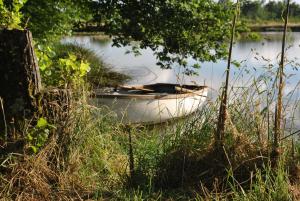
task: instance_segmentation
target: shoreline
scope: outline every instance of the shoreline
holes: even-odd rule
[[[248,25],[249,29],[250,27],[251,32],[279,32],[283,31],[284,27],[283,24],[278,23],[272,23],[270,24],[258,24]],[[297,23],[295,24],[292,23],[288,25],[288,29],[293,32],[300,32],[300,23]]]

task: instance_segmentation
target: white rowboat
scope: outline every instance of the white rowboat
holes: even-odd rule
[[[158,83],[149,85],[121,86],[117,89],[107,92],[95,92],[95,96],[91,100],[91,104],[98,106],[107,106],[113,110],[116,114],[118,119],[127,124],[130,123],[138,123],[151,124],[163,122],[175,118],[186,116],[194,112],[203,105],[207,96],[208,90],[207,86],[188,85],[168,84]]]

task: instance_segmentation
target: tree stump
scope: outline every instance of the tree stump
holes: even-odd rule
[[[32,115],[36,108],[35,95],[39,93],[41,89],[41,82],[39,69],[33,47],[32,40],[32,35],[30,31],[26,30],[0,30],[0,97],[3,101],[0,101],[0,136],[10,137],[12,129],[21,121]]]

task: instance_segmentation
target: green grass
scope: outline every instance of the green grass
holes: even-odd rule
[[[275,172],[271,170],[269,161],[265,157],[269,156],[259,140],[255,131],[255,118],[246,110],[241,114],[238,108],[230,107],[231,118],[236,122],[234,129],[229,123],[227,133],[228,137],[225,148],[227,156],[215,152],[212,145],[215,126],[216,105],[211,104],[195,116],[186,120],[180,121],[165,129],[158,127],[149,128],[145,127],[131,127],[130,129],[133,139],[133,148],[135,167],[135,173],[132,179],[134,183],[129,184],[128,142],[127,129],[116,121],[109,110],[90,108],[82,108],[76,128],[77,137],[74,141],[71,159],[77,161],[78,174],[85,187],[89,187],[93,199],[126,200],[246,200],[290,200],[292,195],[289,189],[290,183],[286,160]],[[240,132],[241,129],[248,136],[242,136]],[[241,109],[250,106],[246,104]],[[95,112],[101,115],[94,116]],[[238,120],[243,114],[244,118]],[[254,161],[255,157],[260,158]]]
[[[271,104],[274,89],[258,91],[259,79],[254,84],[246,88],[239,88],[230,92],[226,126],[226,137],[223,150],[216,150],[213,145],[219,106],[219,100],[208,102],[202,110],[187,118],[165,124],[161,126],[132,126],[124,125],[117,120],[113,111],[104,107],[93,107],[86,102],[90,94],[83,94],[73,100],[69,116],[65,122],[61,122],[61,118],[56,119],[56,129],[49,141],[39,153],[32,155],[27,153],[10,156],[0,168],[0,197],[9,200],[24,200],[29,198],[39,200],[78,199],[89,200],[243,200],[247,201],[258,200],[284,200],[299,199],[291,189],[299,190],[299,166],[300,146],[296,142],[292,147],[290,139],[283,142],[280,164],[276,168],[270,159],[273,122],[273,115],[269,108],[260,108],[267,95]],[[134,164],[134,174],[130,175],[129,164],[129,151],[128,132],[131,132]],[[80,49],[79,55],[86,58],[84,51]],[[72,47],[63,47],[73,52]]]
[[[117,121],[112,111],[106,108],[97,108],[90,106],[83,102],[77,105],[73,111],[72,126],[70,131],[71,142],[68,146],[69,153],[62,169],[56,170],[57,180],[41,180],[44,176],[54,171],[54,167],[49,166],[45,169],[41,164],[47,165],[47,159],[43,160],[43,156],[50,148],[46,148],[37,155],[29,156],[28,164],[40,160],[37,167],[28,167],[27,171],[36,171],[40,174],[27,174],[31,177],[29,181],[39,181],[41,186],[48,186],[54,197],[63,195],[69,199],[75,199],[80,195],[81,199],[102,200],[246,200],[290,200],[292,196],[290,189],[291,183],[289,179],[290,172],[287,160],[292,157],[285,153],[281,165],[275,171],[271,170],[269,161],[264,157],[268,156],[265,145],[260,141],[256,132],[259,126],[255,124],[258,120],[258,114],[249,112],[252,103],[246,101],[251,94],[246,94],[242,98],[232,102],[229,108],[230,120],[227,124],[227,136],[224,153],[216,152],[213,148],[213,139],[218,105],[214,103],[209,104],[195,115],[187,119],[175,122],[170,126],[162,128],[158,126],[148,127],[140,127],[132,126],[128,128]],[[128,129],[131,131],[135,170],[134,176],[130,178],[129,170],[128,143]],[[18,198],[24,198],[24,194],[31,184],[26,182],[27,187],[23,190],[9,186],[10,190],[0,195],[11,199]],[[2,179],[7,179],[3,174]],[[42,191],[38,187],[37,192]]]

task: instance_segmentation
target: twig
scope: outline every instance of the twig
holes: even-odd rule
[[[298,130],[294,132],[280,139],[280,140],[284,140],[290,137],[295,135],[300,134],[300,130]]]
[[[259,159],[263,159],[261,160],[266,159],[267,159],[269,158],[261,155],[253,158],[251,158],[247,160],[245,160],[236,167],[235,168],[233,171],[235,171],[243,165],[248,162],[253,161]]]
[[[232,168],[233,168],[230,160],[228,155],[224,146],[222,147],[228,162],[232,170]]]
[[[28,17],[25,23],[24,28],[25,29],[27,29],[28,24],[30,20],[30,17]]]
[[[4,109],[3,100],[0,96],[0,104],[2,112],[4,127],[5,127],[4,130],[5,128],[4,133],[5,136],[4,137],[5,141],[7,141],[8,135],[8,130],[6,120],[5,112]]]
[[[127,127],[126,130],[128,132],[128,136],[129,150],[129,161],[130,177],[130,181],[131,183],[134,176],[134,160],[133,153],[132,140],[131,131],[130,127]]]

